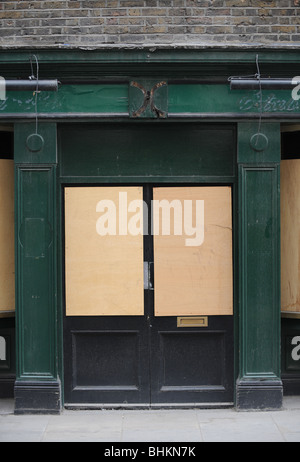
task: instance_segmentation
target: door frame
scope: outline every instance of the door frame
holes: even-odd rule
[[[62,406],[64,406],[64,349],[63,328],[65,304],[64,289],[64,190],[65,186],[133,186],[146,184],[146,183],[165,186],[178,186],[182,185],[199,186],[230,186],[232,190],[232,220],[233,228],[232,232],[233,272],[233,314],[234,360],[233,368],[234,372],[233,382],[235,385],[239,372],[239,317],[238,313],[239,287],[239,272],[238,267],[239,257],[238,228],[239,224],[238,215],[238,176],[237,153],[237,126],[231,122],[227,123],[196,122],[192,119],[189,123],[218,128],[226,126],[233,128],[235,141],[235,150],[233,154],[234,164],[234,175],[231,177],[192,176],[184,180],[170,181],[170,177],[166,177],[162,176],[159,181],[150,177],[146,182],[143,176],[140,181],[135,176],[134,181],[122,177],[116,182],[116,177],[105,177],[105,181],[85,176],[80,177],[60,176],[59,169],[57,175],[57,223],[58,247],[57,251],[58,259],[58,325],[59,333],[58,338],[60,354],[58,356],[58,362],[59,374],[61,382],[61,394]],[[114,125],[125,124],[136,125],[137,123],[146,125],[150,127],[157,122],[149,120],[143,121],[124,121],[120,120],[113,122]],[[168,124],[181,123],[178,119],[163,121],[163,123]],[[211,403],[210,407],[222,407],[221,403]],[[58,151],[58,165],[61,166],[61,157],[62,153]],[[236,404],[236,387],[234,386],[233,399]],[[200,404],[196,407],[207,407],[207,403]],[[58,128],[58,132],[65,126],[62,123]],[[90,122],[86,121],[84,125],[88,126]],[[164,407],[163,403],[155,406]],[[189,124],[185,119],[182,123]],[[184,403],[179,407],[186,407]],[[100,120],[99,125],[104,123]],[[120,404],[116,405],[120,409]],[[91,408],[96,407],[91,404]]]

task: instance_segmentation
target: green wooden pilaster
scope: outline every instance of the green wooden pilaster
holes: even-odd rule
[[[240,344],[239,355],[239,374],[236,393],[237,409],[278,408],[282,407],[282,384],[280,376],[280,207],[280,123],[262,123],[260,135],[256,136],[258,129],[258,122],[254,123],[239,123],[238,128],[239,207],[239,281],[240,285],[239,308],[239,340]]]
[[[37,136],[35,124],[29,123],[15,124],[15,157],[16,263],[16,326],[17,348],[17,374],[15,386],[15,413],[36,412],[60,412],[60,386],[57,370],[57,361],[56,266],[56,201],[55,197],[57,152],[56,143],[56,125],[52,123],[39,124]]]

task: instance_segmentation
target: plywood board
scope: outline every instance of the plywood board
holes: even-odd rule
[[[180,236],[179,224],[180,218],[178,213],[176,236],[174,232],[174,214],[171,222],[170,235],[162,235],[162,228],[154,238],[154,262],[155,316],[217,315],[231,315],[233,311],[232,220],[231,191],[230,187],[173,187],[171,188],[155,188],[153,194],[154,199],[159,201],[166,200],[170,203],[179,200],[182,205],[182,220],[188,219],[191,209],[193,218],[192,222],[195,229],[198,229],[198,238],[186,235],[184,226],[182,226],[183,232]],[[191,201],[192,206],[189,210],[185,201]],[[154,222],[158,217],[154,212]],[[197,213],[196,200],[199,205]],[[201,206],[203,214],[201,219]],[[160,221],[164,220],[160,215]],[[194,238],[194,241],[186,241]],[[198,214],[198,225],[196,220]]]
[[[73,187],[65,189],[65,258],[66,292],[66,315],[71,316],[91,316],[144,315],[143,264],[143,233],[135,235],[126,232],[126,225],[119,229],[119,224],[122,220],[119,216],[119,193],[123,193],[122,198],[126,197],[129,205],[134,200],[142,201],[142,187],[121,188],[117,187]],[[108,211],[113,209],[112,204],[116,206],[116,234],[99,235],[100,228],[112,226],[109,230],[110,234],[114,224],[113,218],[106,222],[105,215],[108,219]],[[128,221],[136,215],[132,212],[128,212]],[[112,201],[106,203],[108,207],[98,206],[103,201]],[[125,211],[123,208],[123,219]]]
[[[0,162],[0,312],[15,311],[15,274],[14,251],[14,164],[13,160],[7,160],[1,159]]]
[[[283,312],[300,312],[300,159],[286,160],[281,162],[281,254],[281,308]]]

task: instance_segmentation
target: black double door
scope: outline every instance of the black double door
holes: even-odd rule
[[[146,208],[148,232],[144,232],[143,241],[143,270],[144,310],[142,315],[100,315],[84,315],[84,305],[81,315],[70,315],[65,310],[64,323],[64,393],[66,405],[79,404],[128,406],[132,405],[149,406],[175,404],[196,405],[233,403],[234,358],[233,351],[233,315],[196,316],[196,327],[193,323],[194,317],[190,316],[183,317],[184,322],[180,324],[180,316],[156,316],[155,311],[155,299],[156,281],[154,275],[156,260],[152,223],[151,205],[154,185],[143,185],[143,201],[150,207]],[[114,281],[114,291],[118,293],[118,281]]]

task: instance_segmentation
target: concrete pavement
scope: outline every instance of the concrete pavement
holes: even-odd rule
[[[231,409],[148,410],[65,410],[59,415],[13,415],[13,400],[0,400],[0,442],[86,442],[129,443],[140,442],[153,443],[162,442],[166,443],[227,442],[300,442],[300,397],[285,397],[283,409],[276,411],[261,411],[241,412]],[[112,448],[112,444],[108,444],[106,448]]]

